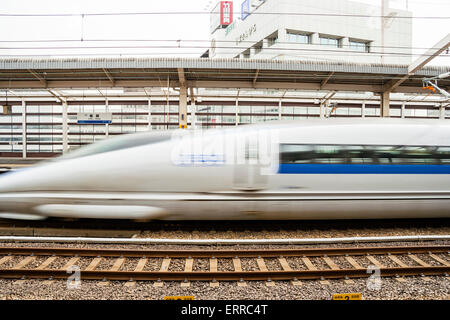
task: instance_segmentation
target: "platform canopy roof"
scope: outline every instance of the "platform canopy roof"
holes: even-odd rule
[[[360,64],[337,62],[287,61],[271,60],[182,58],[40,58],[0,58],[0,89],[51,89],[90,88],[124,88],[179,87],[183,84],[191,88],[242,88],[300,90],[327,90],[357,92],[381,92],[388,91],[404,93],[423,93],[422,80],[450,71],[450,66],[424,67],[412,74],[408,71],[409,65]],[[440,87],[448,90],[450,86],[450,79],[444,79],[439,82]],[[392,89],[391,84],[398,79],[401,84]]]

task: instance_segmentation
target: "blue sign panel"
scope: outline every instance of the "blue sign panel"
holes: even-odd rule
[[[245,0],[241,5],[241,19],[244,20],[250,15],[250,0]]]
[[[110,124],[113,122],[110,120],[78,120],[77,123],[80,124]]]

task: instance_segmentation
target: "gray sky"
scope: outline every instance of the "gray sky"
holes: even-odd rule
[[[170,56],[186,56],[197,57],[209,47],[209,15],[203,15],[155,15],[89,16],[82,19],[79,15],[66,17],[0,17],[0,41],[11,40],[74,40],[74,42],[40,43],[10,43],[0,42],[0,49],[0,55],[31,55],[122,54],[152,54],[158,57],[166,53]],[[72,14],[134,12],[195,11],[209,11],[217,0],[178,0],[152,1],[132,0],[122,1],[100,0],[1,0],[0,5],[0,13],[36,14],[41,13],[49,14],[64,13]],[[450,20],[425,20],[413,19],[413,47],[427,48],[435,44],[450,32]],[[408,0],[408,7],[414,16],[450,16],[450,0]],[[118,46],[175,46],[175,48],[167,48],[157,49],[153,48],[89,49],[56,49],[52,47],[68,46],[74,47],[99,46]],[[85,40],[138,39],[172,40],[181,39],[181,43],[173,42],[94,42]],[[6,50],[1,48],[26,46],[43,47],[51,47],[53,49],[28,50],[22,49]],[[391,0],[391,7],[405,9],[407,0]],[[431,64],[450,65],[450,54],[446,57],[434,60]],[[382,0],[354,0],[365,3],[380,4]],[[234,0],[235,11],[239,11],[241,0]],[[199,42],[188,42],[182,40],[204,40]],[[195,46],[199,48],[183,48],[183,46]],[[418,50],[414,53],[421,53],[426,50]],[[79,42],[83,38],[85,42]]]

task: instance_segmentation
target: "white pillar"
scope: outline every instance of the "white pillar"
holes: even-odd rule
[[[280,98],[279,102],[278,115],[278,119],[281,120],[282,120],[282,101]]]
[[[364,118],[365,118],[365,107],[366,103],[364,102],[362,102],[361,113],[361,117]]]
[[[26,103],[24,99],[22,99],[22,146],[23,150],[22,153],[22,157],[25,158],[27,157],[27,138],[26,131],[27,133],[26,122]]]
[[[440,119],[445,119],[445,113],[446,109],[444,105],[442,103],[440,106]]]
[[[105,133],[106,138],[110,137],[109,136],[109,124],[106,124]],[[107,97],[105,100],[106,112],[109,112],[109,101]]]
[[[239,122],[239,106],[238,99],[236,99],[235,110],[235,125],[238,126]]]
[[[323,103],[320,103],[320,117],[321,119],[325,118],[324,109],[324,107]]]
[[[180,87],[179,102],[179,128],[187,129],[187,88],[185,85]],[[170,106],[169,109],[170,111]]]
[[[148,129],[149,131],[152,130],[152,121],[151,104],[151,100],[149,97],[148,102]]]
[[[278,30],[278,42],[283,43],[283,42],[287,42],[287,36],[286,29],[282,28]]]
[[[68,118],[67,111],[68,113],[67,107],[68,109],[67,103],[66,101],[62,103],[62,128],[63,148],[63,154],[67,153],[68,151]]]
[[[318,45],[320,44],[319,34],[318,33],[314,33],[312,34],[311,35],[311,44]]]
[[[401,107],[401,118],[405,118],[405,103],[403,103]]]

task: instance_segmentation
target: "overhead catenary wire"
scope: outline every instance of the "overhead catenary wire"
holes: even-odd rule
[[[0,43],[57,43],[78,42],[82,43],[95,42],[175,42],[180,45],[183,42],[192,42],[197,43],[206,42],[210,44],[211,40],[205,39],[82,39],[42,39],[34,40],[29,39],[25,40],[0,40]],[[407,49],[427,50],[430,49],[442,49],[439,47],[424,47],[402,46],[379,46],[370,44],[370,48],[378,48]],[[298,44],[311,45],[310,43],[306,44],[302,43],[285,41],[277,41],[276,44],[291,44],[289,45]],[[215,39],[216,43],[236,43],[236,40],[221,40]],[[238,43],[245,43],[254,44],[259,41],[243,40]],[[351,43],[347,45],[341,44],[341,47],[351,47]]]
[[[208,15],[215,14],[208,11],[155,11],[153,12],[115,12],[105,13],[107,12],[99,13],[30,13],[32,14],[24,13],[1,13],[0,17],[60,17],[81,16],[85,17],[94,16],[128,16],[132,15],[136,16],[151,15]],[[388,15],[376,15],[354,14],[343,14],[321,13],[282,12],[260,12],[254,11],[251,15],[266,15],[289,16],[301,16],[324,17],[333,17],[356,18],[378,18],[401,19],[427,19],[446,20],[450,19],[450,16],[397,16],[393,17]],[[241,12],[233,12],[234,15],[239,15]]]
[[[98,49],[182,49],[210,49],[209,46],[181,46],[176,45],[172,46],[144,46],[139,46],[63,46],[29,47],[0,47],[0,50],[75,50]],[[435,56],[432,54],[408,53],[394,52],[371,52],[351,50],[324,49],[314,48],[265,48],[262,50],[281,51],[292,51],[306,53],[316,54],[316,52],[321,52],[321,55],[334,55],[337,53],[349,53],[354,56],[367,55],[378,55],[401,56]],[[216,49],[225,49],[236,50],[236,47],[232,46],[227,47],[223,46],[217,46]],[[439,56],[447,58],[450,56],[443,52]],[[241,48],[246,50],[248,48]]]

